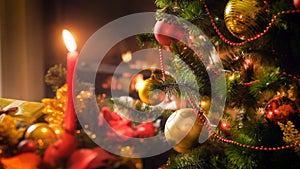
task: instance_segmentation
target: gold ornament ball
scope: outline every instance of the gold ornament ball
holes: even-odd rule
[[[57,138],[55,133],[51,127],[46,123],[37,123],[28,127],[28,128],[25,133],[25,139],[30,140],[32,140],[36,142],[39,149],[43,149],[47,147],[52,143],[56,141]]]
[[[184,108],[176,111],[172,114],[170,116],[167,120],[164,131],[165,135],[167,141],[172,144],[177,144],[172,148],[176,151],[180,153],[185,153],[191,150],[191,149],[197,142],[201,132],[203,125],[203,124],[199,119],[192,108]]]
[[[63,135],[65,131],[64,130],[63,126],[62,125],[54,124],[49,124],[49,127],[53,130],[56,135],[57,138],[62,138]]]
[[[269,21],[269,17],[266,9],[267,5],[266,5],[264,0],[229,0],[225,8],[224,15],[225,23],[227,28],[232,34],[234,36],[242,40],[246,40],[246,39],[254,37],[258,34],[263,32]]]
[[[154,77],[152,76],[144,81],[143,84],[142,88],[138,91],[138,93],[140,100],[146,104],[151,105],[156,105],[162,102],[165,98],[166,94],[165,90],[158,89],[154,86],[158,86],[162,85],[162,82]]]

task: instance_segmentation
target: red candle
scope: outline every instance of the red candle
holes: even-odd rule
[[[74,74],[74,70],[78,56],[78,52],[76,50],[77,46],[75,41],[73,37],[69,31],[64,29],[62,33],[65,44],[69,52],[68,51],[67,58],[67,90],[67,106],[65,114],[64,125],[66,131],[70,132],[74,132],[75,130],[76,116],[73,99],[73,84]]]

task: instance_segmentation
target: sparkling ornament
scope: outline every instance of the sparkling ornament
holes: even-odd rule
[[[185,32],[184,34],[184,29],[180,25],[173,23],[167,23],[166,21],[160,20],[158,21],[157,21],[154,27],[154,35],[156,39],[160,44],[168,46],[172,43],[175,43],[183,39]]]
[[[152,105],[156,105],[160,103],[164,100],[166,94],[165,90],[164,90],[153,88],[153,86],[161,86],[162,84],[162,82],[154,77],[149,77],[151,78],[147,79],[143,82],[143,86],[141,90],[139,90],[138,94],[141,101],[145,103],[145,104]]]
[[[203,122],[202,124],[192,108],[184,108],[176,111],[168,118],[164,129],[166,140],[170,143],[176,143],[176,145],[172,148],[176,151],[180,153],[185,153],[189,151],[197,142],[203,126]]]
[[[267,105],[265,108],[264,114],[267,119],[273,122],[278,123],[276,122],[286,123],[286,122],[295,118],[299,118],[299,114],[297,106],[295,103],[295,102],[284,96],[280,96],[282,97],[276,97],[271,100]]]
[[[293,2],[296,9],[300,9],[300,0],[294,0]]]
[[[206,112],[209,110],[211,101],[210,98],[206,97],[205,97],[201,99],[199,103],[200,107]]]
[[[61,138],[63,135],[65,131],[64,130],[63,126],[62,125],[54,124],[49,124],[49,126],[55,133],[57,137],[57,138]]]
[[[143,88],[144,80],[145,80],[151,77],[152,72],[153,71],[149,69],[145,69],[134,75],[131,79],[129,87],[129,96],[134,98],[137,99],[138,97],[138,91],[142,89]]]
[[[138,95],[141,101],[149,105],[156,105],[160,103],[164,100],[166,95],[166,91],[163,87],[163,78],[162,71],[161,71],[157,69],[150,71],[152,72],[151,77],[143,81],[138,91]],[[165,78],[169,81],[175,82],[174,78],[173,78],[169,75],[165,75]]]
[[[220,121],[219,126],[222,130],[228,130],[230,127],[230,125],[228,121]]]
[[[226,26],[229,31],[236,37],[242,40],[245,40],[254,37],[258,34],[262,32],[267,25],[269,16],[267,12],[266,11],[266,5],[263,0],[229,0],[225,8],[224,17]]]
[[[57,138],[55,133],[51,127],[48,124],[44,123],[37,123],[28,127],[27,131],[25,133],[25,139],[30,140],[32,140],[36,142],[37,144],[37,148],[42,149],[47,148],[51,143],[55,142]]]

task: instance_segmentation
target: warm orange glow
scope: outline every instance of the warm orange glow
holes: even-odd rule
[[[63,39],[67,49],[68,49],[69,52],[76,51],[77,46],[74,38],[70,32],[68,30],[64,29],[62,32]]]
[[[200,101],[201,108],[202,107],[203,107],[207,105],[207,102],[205,101]]]
[[[220,127],[224,130],[230,129],[229,128],[230,126],[228,122],[227,121],[223,121],[222,123],[221,121]]]
[[[57,129],[54,131],[56,135],[57,135],[61,134],[61,130]]]
[[[250,65],[254,62],[249,58],[245,59],[246,64]]]
[[[132,52],[131,51],[127,51],[127,52],[122,54],[122,60],[127,63],[131,61],[132,59]]]
[[[227,125],[224,121],[222,124],[223,129],[224,128],[228,127],[227,126]]]
[[[47,128],[43,128],[40,130],[44,133],[47,133],[48,129]]]

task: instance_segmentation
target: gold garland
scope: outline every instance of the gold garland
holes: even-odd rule
[[[56,97],[54,98],[48,98],[42,99],[42,103],[44,103],[44,106],[43,113],[46,114],[46,118],[45,119],[49,124],[58,125],[62,126],[66,109],[67,97],[67,86],[66,84],[56,90]]]
[[[294,124],[290,121],[288,121],[287,124],[285,124],[278,122],[279,127],[280,127],[283,132],[283,138],[284,142],[288,144],[292,144],[296,143],[300,141],[300,134],[298,130],[296,129]],[[295,151],[299,153],[300,153],[300,147],[298,146],[299,147],[295,147]]]

